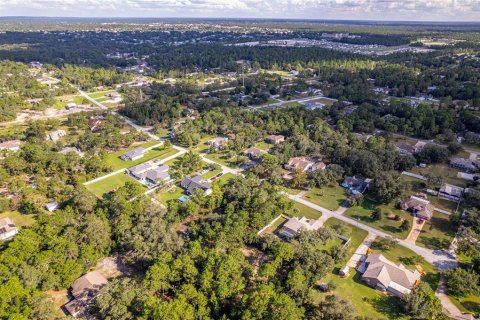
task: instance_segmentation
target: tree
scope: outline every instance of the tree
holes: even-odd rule
[[[111,320],[123,320],[132,319],[139,315],[141,303],[141,296],[142,298],[141,290],[137,283],[134,280],[127,278],[121,279],[112,279],[105,287],[101,289],[100,293],[95,301],[95,306],[102,319]]]
[[[341,298],[336,295],[327,295],[324,301],[314,308],[311,315],[311,319],[320,320],[346,320],[353,319],[355,315],[355,310],[352,304],[347,300]]]
[[[372,183],[371,189],[377,199],[381,202],[386,203],[390,202],[396,198],[401,197],[404,191],[404,186],[398,178],[398,174],[395,172],[379,172],[375,177]]]
[[[402,306],[406,314],[415,319],[438,319],[442,314],[442,306],[440,300],[436,297],[434,293],[430,287],[427,283],[422,282],[417,290],[413,290],[410,294],[402,295],[400,299],[402,300]]]
[[[410,221],[406,219],[405,219],[400,226],[400,230],[405,231],[410,230],[411,226]]]
[[[293,178],[291,181],[291,186],[294,188],[298,189],[305,188],[307,180],[307,175],[304,171],[300,170],[295,170],[293,173]]]
[[[456,296],[461,297],[469,295],[475,295],[480,292],[479,287],[480,275],[472,271],[466,270],[462,268],[456,268],[445,273],[446,285],[447,291],[451,294]]]
[[[372,212],[370,216],[373,220],[378,221],[382,220],[383,218],[383,212],[381,208],[380,207],[376,207]]]

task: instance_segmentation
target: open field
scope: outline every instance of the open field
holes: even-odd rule
[[[346,234],[342,234],[342,236],[349,237],[351,240],[349,246],[349,253],[347,261],[357,248],[363,241],[368,234],[368,232],[364,230],[348,224],[342,221],[335,218],[329,218],[324,225],[326,227],[332,227],[336,226],[341,225],[345,226],[351,232]]]
[[[431,220],[426,222],[422,229],[422,231],[416,242],[417,245],[421,246],[426,247],[433,250],[448,249],[456,233],[456,229],[453,225],[449,220],[449,216],[435,212],[433,215]]]
[[[114,90],[107,90],[105,91],[100,91],[89,94],[89,97],[93,98],[94,100],[98,102],[102,102],[110,100],[110,98],[106,96],[106,95],[110,93],[114,93],[116,94],[118,93]]]
[[[203,173],[202,178],[206,180],[209,179],[219,173],[222,172],[222,169],[218,169],[214,170],[210,170],[204,174]]]
[[[228,158],[226,153],[222,153],[218,152],[220,153],[210,153],[206,155],[206,158],[221,164],[228,167],[232,168],[236,168],[238,167],[235,162],[236,158],[237,157]]]
[[[130,150],[137,148],[138,146],[128,149],[124,149],[107,155],[107,163],[112,166],[114,171],[119,170],[123,168],[128,168],[135,165],[154,159],[158,160],[169,157],[169,156],[173,155],[179,151],[173,148],[163,149],[156,148],[152,149],[145,153],[143,157],[134,161],[125,161],[120,158],[121,155]],[[140,146],[145,148],[149,146],[145,145],[142,145]],[[158,142],[154,143],[157,144]]]
[[[410,170],[411,173],[419,174],[424,176],[429,175],[437,176],[441,178],[443,182],[451,184],[462,187],[466,187],[467,180],[461,179],[457,177],[458,170],[450,167],[446,164],[435,164],[433,165],[429,165],[425,168],[415,167]]]
[[[23,214],[17,211],[7,211],[0,214],[0,220],[1,218],[5,218],[7,217],[11,219],[18,229],[22,228],[23,227],[28,227],[32,225],[36,220],[36,216],[35,215],[31,215]]]
[[[119,173],[109,177],[101,180],[91,184],[90,184],[85,187],[99,198],[103,198],[104,195],[108,193],[125,185],[127,181],[136,183],[140,185],[146,192],[147,189],[137,181],[131,177],[124,173]]]
[[[412,225],[413,217],[409,213],[399,209],[396,209],[393,204],[385,205],[378,205],[368,200],[364,200],[361,206],[351,207],[345,213],[345,215],[353,219],[358,220],[390,234],[398,238],[405,239],[408,235],[410,230],[402,231],[399,228],[403,220],[409,220]],[[376,207],[381,208],[384,214],[381,220],[375,220],[370,217]],[[396,215],[400,215],[400,220],[396,220],[388,216],[388,214]]]
[[[311,103],[321,103],[327,106],[331,106],[336,101],[334,101],[330,99],[322,98],[317,98],[319,99],[309,100],[304,103],[310,102]],[[308,99],[308,98],[309,97],[305,98]]]
[[[302,204],[297,202],[294,202],[293,208],[285,213],[289,216],[295,217],[305,217],[308,219],[317,219],[321,217],[321,212],[320,212]]]
[[[303,198],[311,202],[328,209],[334,211],[347,199],[347,194],[345,189],[339,185],[335,184],[320,188],[314,188],[307,192]]]
[[[63,108],[69,103],[74,103],[78,105],[84,104],[88,104],[90,103],[87,99],[83,97],[78,95],[73,95],[75,96],[68,96],[56,97],[55,99],[56,101],[52,108],[60,109]]]
[[[266,150],[265,151],[273,147],[275,145],[264,142],[266,141],[261,141],[257,143],[256,142],[255,147],[256,147],[262,150]]]

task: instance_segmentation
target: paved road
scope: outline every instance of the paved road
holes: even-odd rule
[[[440,271],[445,271],[457,267],[457,262],[451,253],[441,250],[432,250],[414,245],[414,244],[409,243],[402,239],[396,239],[399,244],[413,251],[424,258],[428,262],[435,266]],[[288,197],[293,200],[303,204],[324,214],[329,214],[330,216],[355,226],[377,236],[385,238],[392,238],[389,234],[342,215],[312,203],[306,200],[297,197],[293,195],[289,195]]]
[[[84,97],[85,98],[91,102],[95,105],[99,107],[104,110],[109,109],[106,106],[92,98],[85,92],[79,89],[78,89],[80,96]]]
[[[212,160],[207,158],[206,155],[206,154],[201,153],[203,154],[200,154],[201,159],[207,163],[219,165],[223,171],[224,175],[226,173],[231,173],[235,175],[239,175],[244,170],[240,169],[235,169],[231,168]]]
[[[435,293],[435,294],[440,300],[444,310],[444,313],[453,319],[458,320],[472,320],[475,318],[469,314],[464,314],[454,305],[450,299],[446,294],[445,281],[444,277],[442,276],[439,284]]]

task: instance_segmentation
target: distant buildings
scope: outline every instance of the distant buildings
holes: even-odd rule
[[[461,198],[465,189],[460,187],[445,183],[443,183],[438,193],[438,197],[447,200],[458,202]]]
[[[170,167],[166,165],[162,164],[159,165],[153,162],[146,162],[148,163],[143,163],[132,167],[127,170],[130,176],[149,186],[155,186],[162,182],[166,182],[171,179],[168,173]]]
[[[185,189],[186,190],[188,194],[193,194],[195,189],[199,189],[203,191],[205,195],[208,195],[212,193],[211,184],[203,180],[202,179],[201,175],[196,175],[198,176],[190,177],[185,177],[181,182],[181,187]]]
[[[96,131],[98,130],[100,125],[104,122],[105,118],[102,116],[92,116],[94,117],[90,117],[88,121],[88,125],[91,131]]]
[[[81,157],[85,156],[84,155],[84,153],[79,149],[75,147],[64,147],[59,153],[66,155],[71,152],[75,153]]]
[[[281,143],[285,141],[285,137],[282,135],[271,135],[266,138],[266,142],[272,144],[276,144],[274,145]]]
[[[361,278],[366,284],[381,291],[385,291],[397,296],[401,296],[405,294],[409,294],[420,282],[421,274],[416,270],[407,269],[401,264],[397,265],[390,261],[380,254],[370,254],[365,261],[366,269]]]
[[[417,141],[415,145],[413,145],[406,143],[397,143],[396,146],[396,150],[402,155],[412,155],[419,152],[423,149],[426,144],[425,142],[421,141]]]
[[[313,110],[321,110],[324,106],[325,108],[325,104],[317,102],[306,102],[305,104],[304,102],[305,109],[312,111]]]
[[[355,195],[363,193],[367,190],[372,179],[360,177],[361,176],[353,176],[351,177],[346,177],[344,181],[343,181],[341,185],[348,190],[351,194]]]
[[[20,140],[10,140],[12,141],[7,141],[0,143],[0,150],[8,150],[14,152],[19,151],[22,143]]]
[[[60,129],[47,134],[47,139],[48,139],[54,142],[58,141],[60,138],[66,136],[66,131]]]
[[[74,299],[64,305],[65,309],[74,317],[83,317],[87,312],[88,308],[91,303],[98,295],[101,288],[107,284],[108,280],[97,271],[92,271],[75,280],[71,287],[71,293]]]
[[[252,160],[256,160],[260,159],[262,155],[266,153],[264,150],[254,147],[247,149],[244,154],[250,159]]]
[[[7,217],[5,218],[0,219],[0,240],[5,240],[10,238],[14,236],[18,233],[18,229],[17,228],[10,218]]]
[[[412,196],[406,200],[401,202],[400,207],[404,210],[410,212],[415,216],[425,220],[430,220],[433,214],[434,206],[430,204],[428,200],[420,198],[421,197]]]
[[[462,158],[450,158],[449,161],[450,166],[452,167],[468,173],[473,173],[477,171],[479,165],[479,161],[475,160],[471,160]]]
[[[141,147],[140,147],[133,150],[127,152],[121,156],[120,157],[122,160],[127,161],[134,161],[139,159],[143,157],[145,153],[145,149],[144,149]]]
[[[305,171],[312,171],[321,170],[325,169],[326,165],[321,161],[318,161],[304,157],[295,157],[290,159],[289,160],[285,165],[284,164],[285,169],[292,171],[296,170]]]
[[[304,217],[300,218],[294,217],[290,219],[279,229],[278,233],[282,236],[286,238],[292,238],[296,236],[299,232],[303,230],[307,231],[316,230],[321,227],[321,221],[312,219],[307,219]]]
[[[214,150],[217,151],[223,149],[228,143],[229,139],[225,137],[217,137],[213,139],[208,141],[206,145],[213,146]]]

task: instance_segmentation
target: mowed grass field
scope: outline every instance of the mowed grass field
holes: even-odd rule
[[[313,188],[305,194],[303,198],[311,202],[328,209],[333,211],[337,210],[344,201],[347,200],[347,193],[345,189],[339,185],[335,184],[320,188]]]
[[[78,105],[85,104],[89,104],[90,102],[85,98],[81,96],[77,95],[73,96],[67,96],[59,97],[55,98],[56,101],[52,108],[60,109],[63,108],[69,103],[74,103]]]
[[[139,147],[147,148],[159,143],[155,141],[153,141],[142,145],[128,149],[124,149],[107,155],[107,159],[106,160],[109,165],[112,166],[113,171],[119,170],[124,168],[128,168],[135,165],[151,160],[160,160],[176,154],[179,151],[173,147],[167,148],[162,147],[154,148],[146,152],[143,157],[134,161],[125,161],[119,157],[128,151],[133,150]]]
[[[10,218],[16,226],[19,229],[23,227],[28,227],[32,225],[36,220],[36,215],[30,214],[23,214],[17,211],[7,211],[0,214],[0,219],[5,218]]]
[[[174,187],[168,190],[161,190],[155,193],[154,197],[159,201],[164,204],[166,205],[170,200],[175,200],[182,196],[182,195],[186,195],[186,193],[184,189],[178,186],[174,186]]]
[[[412,225],[413,221],[413,217],[407,212],[396,208],[393,204],[383,205],[379,205],[368,200],[364,200],[362,205],[349,208],[345,213],[345,215],[353,219],[358,220],[390,234],[398,238],[405,239],[408,235],[410,230],[403,231],[399,229],[403,220],[408,220]],[[375,220],[371,218],[371,214],[378,206],[384,213],[381,220]],[[390,216],[399,214],[401,220],[395,220]]]
[[[148,189],[138,182],[138,181],[124,173],[119,173],[109,177],[96,182],[85,186],[88,190],[94,194],[99,198],[103,198],[105,194],[115,190],[125,185],[127,181],[133,182],[141,186],[146,190]]]
[[[316,219],[320,218],[322,214],[320,212],[309,207],[297,202],[294,202],[293,208],[287,211],[286,215],[293,217],[305,217],[308,219]]]
[[[422,246],[433,250],[448,249],[457,231],[454,225],[450,221],[449,216],[441,213],[434,212],[434,213],[431,219],[425,223],[419,236],[416,242],[416,245]]]

